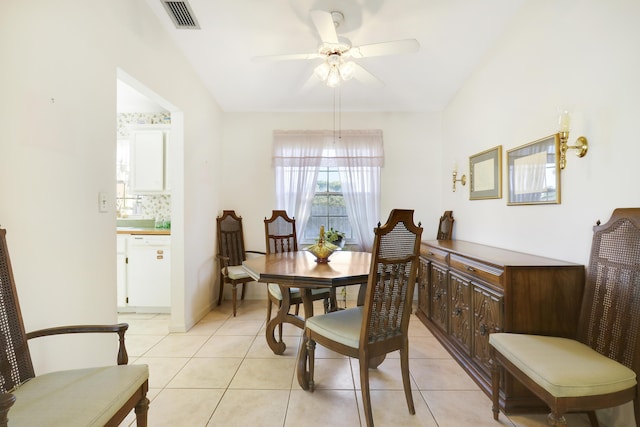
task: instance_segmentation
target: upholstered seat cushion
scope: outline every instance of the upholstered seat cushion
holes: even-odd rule
[[[240,265],[236,266],[229,266],[227,269],[228,273],[228,277],[233,280],[237,280],[249,278],[250,277],[246,270]]]
[[[274,283],[268,283],[268,289],[269,293],[277,299],[281,301],[282,299],[282,295],[279,284]],[[327,297],[330,292],[330,288],[316,288],[311,291],[312,295],[327,294]],[[301,298],[301,293],[299,288],[293,287],[289,289],[291,293],[291,298]]]
[[[306,319],[305,327],[318,333],[332,340],[353,348],[358,348],[363,315],[363,307],[354,307],[349,309],[332,312],[326,314],[314,316]]]
[[[589,347],[577,341],[565,338],[533,335],[501,333],[490,334],[489,341],[492,346],[512,363],[538,384],[555,397],[575,397],[611,393],[633,387],[636,383],[636,375],[631,369],[601,354]]]
[[[10,426],[60,426],[69,427],[104,426],[134,393],[148,378],[148,365],[125,365],[62,371],[36,376],[13,391],[16,400],[8,415]]]

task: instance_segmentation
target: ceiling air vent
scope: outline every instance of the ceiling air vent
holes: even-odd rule
[[[166,10],[177,29],[201,29],[195,18],[192,10],[187,1],[175,1],[161,0]]]

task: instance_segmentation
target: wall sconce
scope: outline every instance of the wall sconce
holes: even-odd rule
[[[456,184],[457,182],[461,182],[462,186],[466,186],[466,175],[463,174],[460,179],[457,179],[457,173],[458,175],[457,167],[457,163],[455,163],[454,162],[452,176],[453,174],[453,182],[452,191],[455,192],[456,190]]]
[[[576,141],[575,145],[568,145],[569,132],[570,128],[570,113],[566,110],[561,110],[559,118],[559,131],[558,133],[560,141],[560,169],[564,169],[566,166],[566,154],[567,150],[572,149],[579,150],[575,153],[580,158],[586,156],[588,149],[588,142],[585,136],[580,136]]]

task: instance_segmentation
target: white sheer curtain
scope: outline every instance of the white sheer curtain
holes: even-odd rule
[[[295,217],[298,237],[303,236],[310,215],[317,177],[319,168],[321,164],[323,145],[317,141],[322,141],[322,134],[317,131],[275,131],[274,136],[273,163],[276,173],[276,208],[285,210],[290,217]]]
[[[333,131],[274,131],[273,165],[276,172],[276,193],[277,209],[286,209],[289,215],[295,215],[299,237],[303,235],[310,213],[319,167],[338,167],[348,216],[354,228],[353,235],[356,242],[363,250],[368,251],[372,249],[374,237],[373,230],[380,219],[380,172],[384,162],[382,130],[342,130],[340,140],[335,141]]]
[[[353,234],[356,241],[364,251],[372,251],[374,236],[374,229],[380,220],[380,180],[381,168],[384,164],[384,154],[382,140],[382,133],[379,129],[369,131],[343,131],[341,141],[335,144],[336,159],[339,170],[343,193],[349,218],[354,226]]]

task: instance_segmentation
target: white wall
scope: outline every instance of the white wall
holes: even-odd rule
[[[503,198],[499,200],[468,201],[468,186],[464,192],[443,192],[442,205],[453,209],[456,220],[454,237],[587,264],[593,227],[597,219],[606,221],[614,208],[640,206],[640,192],[637,188],[639,148],[636,126],[640,115],[640,50],[637,42],[640,38],[640,2],[629,0],[598,1],[543,0],[528,2],[492,52],[487,56],[444,113],[444,142],[443,165],[450,165],[455,158],[462,166],[469,156],[500,144],[505,151],[557,132],[556,107],[563,104],[573,105],[573,123],[570,141],[584,134],[590,142],[588,155],[580,160],[570,151],[566,168],[562,173],[562,203],[558,205],[506,206],[506,174],[503,180]],[[629,411],[604,411],[606,425],[634,425]],[[445,169],[444,176],[450,178],[450,171]],[[468,166],[462,170],[468,174]]]
[[[214,154],[220,151],[220,110],[183,57],[169,40],[146,4],[139,0],[111,0],[107,2],[24,0],[5,0],[0,18],[0,53],[3,59],[1,68],[0,139],[0,224],[8,230],[8,241],[27,330],[62,324],[116,322],[115,181],[116,125],[116,74],[119,67],[180,109],[184,115],[184,155],[177,153],[186,176],[173,176],[175,202],[179,207],[173,217],[174,253],[181,304],[171,319],[176,328],[187,327],[210,306],[213,281],[212,268],[214,226],[211,219],[219,209],[215,171],[220,161]],[[36,340],[33,347],[37,373],[72,366],[111,363],[115,361],[115,338],[75,336],[70,341],[74,345],[63,349],[57,338]],[[107,192],[112,202],[109,214],[98,213],[97,199],[100,191]],[[80,351],[79,355],[68,354],[70,349]]]
[[[382,171],[381,223],[385,222],[392,208],[409,208],[415,210],[414,219],[423,223],[425,238],[435,238],[439,218],[442,214],[440,202],[442,184],[441,155],[441,115],[437,113],[347,113],[342,112],[342,129],[382,129],[385,153],[385,165]],[[333,129],[333,113],[224,113],[224,146],[222,155],[225,160],[223,167],[224,185],[220,209],[232,209],[242,216],[247,249],[264,251],[264,218],[269,216],[275,207],[275,177],[271,164],[273,133],[274,129]],[[247,298],[265,298],[265,292],[261,287],[248,285]]]
[[[467,186],[464,192],[443,192],[442,204],[455,210],[455,238],[480,242],[582,263],[588,262],[592,227],[598,219],[606,221],[615,207],[640,206],[640,193],[634,186],[638,179],[637,162],[640,152],[636,126],[640,111],[640,50],[634,40],[640,39],[640,3],[631,0],[591,1],[548,0],[528,3],[494,49],[484,60],[444,113],[444,145],[443,164],[450,165],[455,158],[462,166],[471,155],[501,144],[505,155],[503,163],[503,199],[497,200],[469,201]],[[557,132],[556,106],[571,105],[574,112],[570,143],[583,134],[589,139],[589,153],[581,160],[569,151],[566,169],[561,172],[562,203],[558,205],[507,206],[506,151]],[[468,165],[463,169],[468,175]]]

